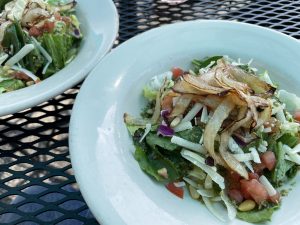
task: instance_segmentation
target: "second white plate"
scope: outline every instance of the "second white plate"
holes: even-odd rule
[[[95,0],[89,0],[88,5],[85,0],[77,0],[76,13],[81,23],[81,27],[84,37],[77,56],[72,62],[63,69],[49,78],[35,85],[8,93],[0,94],[0,116],[17,112],[24,109],[32,107],[49,99],[61,93],[77,84],[87,76],[90,71],[111,48],[118,33],[119,20],[117,11],[114,4],[111,0],[103,0],[99,1]]]

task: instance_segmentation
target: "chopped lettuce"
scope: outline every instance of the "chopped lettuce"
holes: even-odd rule
[[[40,39],[42,45],[47,51],[49,53],[53,60],[53,62],[49,68],[50,71],[52,70],[57,71],[61,70],[66,64],[69,58],[69,51],[72,47],[73,43],[73,39],[70,35],[64,34],[55,34],[45,33]],[[48,73],[50,72],[46,71],[46,76],[53,75]]]
[[[159,147],[155,146],[150,146],[145,140],[140,143],[139,141],[141,136],[143,135],[144,131],[143,129],[139,129],[134,133],[133,139],[136,149],[137,153],[136,154],[144,158],[136,158],[140,166],[145,172],[159,181],[168,181],[170,182],[178,180],[179,178],[183,176],[186,169],[184,170],[181,168],[188,168],[185,163],[185,161],[181,158],[179,153],[177,154],[167,154],[167,151],[160,151]],[[161,176],[157,177],[156,175],[157,171],[163,169],[164,167],[167,171],[169,177],[167,178]],[[145,153],[143,154],[140,153],[141,149]]]
[[[285,144],[292,148],[296,146],[299,142],[300,141],[298,136],[295,135],[290,133],[286,133],[282,135],[277,141],[278,142],[282,142],[280,143]]]
[[[283,146],[281,142],[279,142],[275,147],[274,152],[276,156],[276,165],[274,170],[272,171],[271,176],[271,181],[274,185],[278,187],[279,186],[288,178],[294,176],[294,166],[295,164],[292,162],[285,160],[285,154],[284,150],[282,146]],[[289,171],[292,169],[293,171]]]
[[[136,160],[139,164],[140,168],[151,176],[155,178],[156,180],[161,181],[162,179],[162,178],[154,168],[151,164],[151,163],[147,157],[146,153],[145,152],[141,147],[137,146],[135,151],[134,156]]]
[[[200,60],[194,59],[192,62],[193,67],[194,65],[194,71],[197,75],[199,72],[199,70],[205,68],[211,64],[212,64],[211,67],[215,66],[217,64],[217,60],[218,60],[222,58],[224,57],[222,56],[212,56],[214,57],[210,57],[203,59],[205,60]]]
[[[140,146],[136,146],[136,150],[135,157],[139,164],[141,168],[142,169],[151,176],[153,176],[156,180],[161,181],[174,181],[178,179],[179,177],[179,172],[176,168],[175,163],[170,160],[162,155],[156,148],[152,148],[146,147],[148,148],[144,149]],[[158,175],[158,171],[165,168],[167,171],[168,177],[166,178]],[[141,151],[143,151],[143,154],[141,154]]]
[[[16,79],[7,79],[9,80],[4,80],[0,82],[0,93],[8,92],[20,89],[25,87],[25,83],[23,81]]]
[[[4,49],[7,49],[8,53],[11,49],[11,46],[13,51],[12,53],[14,54],[16,53],[23,47],[21,42],[17,34],[17,29],[15,25],[13,24],[12,24],[8,26],[5,31],[2,43],[1,43]]]
[[[274,206],[274,207],[267,208],[259,210],[250,211],[246,212],[242,212],[238,211],[237,213],[237,217],[240,219],[250,223],[261,223],[266,222],[271,220],[272,215],[277,208],[278,210],[278,206]]]
[[[146,126],[131,125],[126,125],[127,128],[131,136],[133,136],[136,131],[140,129],[144,129],[145,127]]]
[[[23,31],[19,22],[15,22],[12,24],[6,29],[4,37],[2,44],[4,48],[9,49],[13,46],[13,55],[15,54],[23,47],[27,44],[31,44],[32,43],[30,37]],[[26,69],[32,71],[30,72],[36,73],[41,68],[45,61],[45,60],[37,48],[36,50],[36,48],[32,51],[21,60],[19,62],[20,65]]]
[[[143,89],[144,97],[149,100],[152,101],[150,100],[155,100],[156,98],[156,97],[158,90],[155,90],[153,89],[149,86],[145,86]]]
[[[4,68],[0,66],[0,93],[3,93],[13,91],[22,88],[26,86],[24,82],[20,80],[16,79],[13,78],[10,74],[9,70],[5,69]]]
[[[62,5],[64,5],[70,3],[70,0],[46,0],[48,4],[55,6]]]
[[[200,127],[196,126],[195,125],[192,129],[183,131],[177,133],[178,136],[188,141],[196,143],[199,143],[200,139],[202,135],[202,129]]]
[[[285,90],[281,90],[278,92],[278,96],[281,102],[282,102],[286,105],[286,109],[291,112],[295,111],[300,109],[300,98],[294,94],[286,91]]]
[[[173,151],[179,148],[178,147],[178,146],[172,143],[171,142],[169,137],[160,137],[156,135],[158,134],[153,133],[149,133],[146,138],[146,141],[148,145],[153,146],[157,146],[161,147],[161,148],[169,151]]]

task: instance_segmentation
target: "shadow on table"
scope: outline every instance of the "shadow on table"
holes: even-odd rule
[[[38,220],[46,222],[55,220],[61,217],[62,213],[55,211],[47,211],[47,213],[43,213],[38,215]],[[0,216],[1,224],[12,224],[12,222],[17,220],[21,218],[18,214],[11,213],[7,213]],[[63,204],[63,208],[67,210],[78,208],[82,207],[82,203],[78,201],[68,201]],[[27,206],[22,208],[22,212],[34,212],[41,209],[41,205],[34,203],[29,203],[25,205]],[[72,219],[65,219],[61,222],[57,223],[57,225],[80,225],[85,224],[81,221]],[[39,186],[34,186],[27,188],[26,193],[32,195],[44,191],[43,187]],[[58,201],[62,198],[59,193],[53,193],[47,198],[47,202],[54,202]],[[93,218],[92,212],[88,209],[79,214],[85,218]],[[23,200],[20,196],[14,199],[11,203],[13,205],[18,203]],[[70,186],[66,187],[66,191],[71,192],[79,191]],[[27,221],[29,222],[23,222],[22,225],[36,225],[37,223]]]

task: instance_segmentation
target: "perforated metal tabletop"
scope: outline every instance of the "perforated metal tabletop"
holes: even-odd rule
[[[75,180],[68,150],[68,133],[69,121],[73,103],[81,85],[79,85],[52,99],[34,108],[0,118],[0,224],[16,224],[20,225],[43,224],[75,225],[80,224],[98,224],[90,212],[81,195]],[[116,46],[134,36],[152,28],[172,23],[197,19],[218,19],[242,21],[275,29],[299,39],[300,35],[300,1],[292,0],[197,0],[190,0],[179,5],[171,5],[153,0],[140,0],[136,1],[128,0],[114,0],[120,14],[120,30]]]

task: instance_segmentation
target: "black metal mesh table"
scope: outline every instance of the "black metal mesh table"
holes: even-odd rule
[[[75,97],[79,90],[80,86],[76,86],[51,100],[31,109],[12,115],[1,117],[0,132],[0,224],[54,224],[65,225],[70,224],[74,225],[81,224],[98,224],[90,212],[81,195],[75,180],[68,150],[68,130],[70,115]],[[296,38],[300,38],[300,1],[292,0],[198,0],[191,0],[179,5],[170,5],[153,0],[139,0],[135,1],[115,0],[120,16],[120,27],[119,36],[116,45],[121,43],[134,36],[149,29],[166,24],[197,19],[220,19],[242,21],[275,29],[290,35]]]

